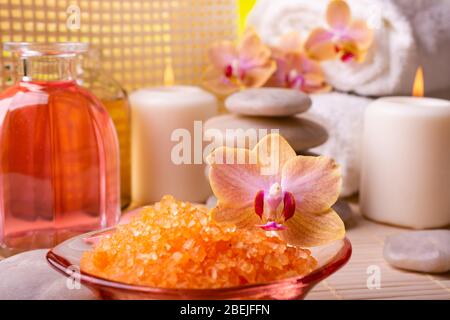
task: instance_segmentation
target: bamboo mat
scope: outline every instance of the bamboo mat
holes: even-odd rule
[[[354,226],[347,230],[347,235],[353,245],[353,253],[349,262],[335,274],[317,285],[308,295],[305,299],[331,299],[335,300],[352,299],[450,299],[450,273],[443,275],[434,275],[401,271],[390,266],[383,258],[383,245],[385,237],[389,235],[407,231],[403,229],[379,224],[366,220],[359,215],[358,205],[352,204],[352,208],[356,214]],[[367,283],[369,276],[368,269],[371,270],[376,269],[380,277],[380,288],[368,289]]]

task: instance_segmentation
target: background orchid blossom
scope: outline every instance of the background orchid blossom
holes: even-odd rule
[[[252,150],[238,148],[220,147],[213,151],[207,159],[211,167],[209,176],[212,189],[218,200],[217,206],[212,211],[212,216],[215,220],[234,223],[239,227],[250,228],[258,226],[266,230],[275,230],[279,236],[291,244],[302,246],[313,246],[322,245],[334,240],[341,239],[345,233],[344,225],[340,218],[331,208],[338,198],[341,186],[341,178],[339,166],[331,159],[324,157],[314,157],[298,156],[283,137],[277,134],[266,135]],[[264,169],[267,165],[267,159],[275,160],[276,167],[271,174],[265,174]],[[237,159],[245,160],[237,164]]]
[[[346,2],[342,0],[332,0],[327,7],[326,20],[330,29],[320,28],[314,29],[309,36],[305,44],[305,49],[310,57],[317,60],[326,60],[338,58],[345,62],[353,61],[360,62],[364,61],[367,52],[373,41],[373,32],[363,20],[352,20],[350,8]]]
[[[314,93],[330,91],[331,87],[326,83],[324,74],[319,63],[309,58],[303,51],[303,44],[297,32],[291,32],[282,37],[278,46],[272,48],[273,57],[277,64],[277,68],[274,74],[268,84],[272,86],[279,86],[299,90],[308,93]]]
[[[240,43],[236,47],[231,41],[225,41],[212,45],[209,51],[209,56],[212,63],[207,69],[203,76],[203,84],[210,90],[218,94],[226,95],[243,88],[260,87],[266,83],[275,70],[276,66],[274,61],[271,58],[271,51],[261,40],[253,29],[247,29]]]

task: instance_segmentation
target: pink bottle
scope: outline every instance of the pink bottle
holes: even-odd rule
[[[75,83],[77,54],[87,51],[87,44],[79,43],[36,44],[32,43],[5,43],[4,49],[12,52],[15,58],[16,83],[0,95],[0,254],[5,255],[29,249],[50,247],[74,235],[116,224],[120,216],[120,201],[119,152],[117,136],[112,122],[106,110],[99,100],[88,91]]]

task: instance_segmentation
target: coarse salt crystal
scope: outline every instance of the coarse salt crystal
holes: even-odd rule
[[[186,202],[176,201],[172,196],[166,196],[154,206],[143,208],[138,216],[129,223],[116,228],[115,232],[99,240],[92,250],[84,253],[81,262],[81,270],[111,280],[133,284],[170,288],[208,288],[227,287],[260,282],[266,282],[309,273],[316,267],[316,262],[308,250],[289,246],[281,239],[271,236],[259,228],[250,229],[237,229],[234,225],[218,223],[212,220],[206,207],[196,206]],[[176,215],[170,213],[177,211]]]

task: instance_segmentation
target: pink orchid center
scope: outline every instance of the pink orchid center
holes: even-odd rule
[[[352,61],[355,57],[355,56],[354,52],[350,51],[346,46],[341,44],[341,42],[354,42],[354,41],[351,37],[346,34],[346,30],[345,30],[340,33],[334,35],[333,40],[335,44],[334,46],[336,54],[337,53],[341,53],[340,58],[341,62],[348,62]]]
[[[257,226],[266,231],[275,231],[286,230],[287,228],[287,227],[281,224],[277,224],[279,223],[272,221],[262,225],[257,225]]]
[[[355,57],[356,56],[352,53],[348,52],[344,52],[342,56],[341,57],[341,61],[345,62],[349,62],[353,60]]]
[[[260,226],[261,227],[271,223],[271,227],[275,227],[275,223],[278,227],[277,228],[280,230],[279,226],[294,215],[295,211],[295,199],[292,193],[283,191],[279,183],[273,183],[267,193],[263,190],[258,191],[255,197],[254,204],[255,213],[267,224]]]
[[[243,67],[242,69],[241,67],[238,59],[233,59],[225,68],[224,73],[227,78],[237,78],[242,80],[245,74]]]
[[[297,89],[301,89],[303,87],[305,80],[302,74],[301,74],[295,69],[293,69],[289,71],[286,76],[286,82],[289,88]]]
[[[348,51],[345,47],[337,45],[335,45],[335,52],[338,53],[342,52],[340,59],[343,62],[348,62],[352,61],[355,57],[355,54],[352,52]]]
[[[333,30],[333,35],[331,39],[332,42],[335,43],[334,48],[336,53],[342,53],[339,59],[343,62],[348,62],[352,61],[355,57],[355,53],[348,51],[345,47],[345,46],[340,45],[341,42],[346,41],[353,41],[352,37],[348,35],[349,31],[347,27],[343,28]]]

